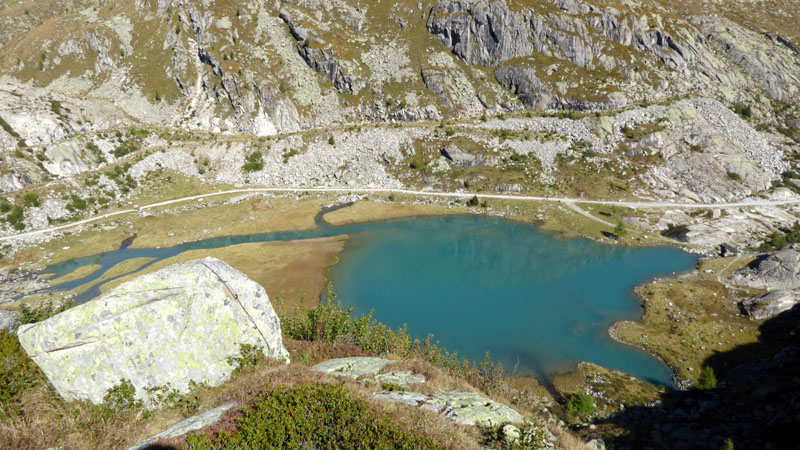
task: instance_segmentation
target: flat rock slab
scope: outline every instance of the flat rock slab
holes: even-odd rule
[[[327,373],[332,375],[353,378],[358,378],[362,376],[376,376],[384,367],[392,362],[387,359],[376,357],[351,357],[349,358],[338,358],[322,362],[312,367],[312,369],[321,372]]]
[[[169,439],[181,436],[200,429],[216,424],[226,412],[236,406],[236,403],[230,403],[218,407],[201,414],[189,418],[176,424],[165,431],[135,445],[125,450],[142,450],[162,439]]]
[[[480,425],[493,427],[509,423],[521,423],[525,420],[518,412],[507,406],[493,401],[473,392],[449,391],[436,393],[429,395],[414,392],[392,391],[375,394],[375,398],[393,401],[433,411],[443,415],[449,420],[464,425]]]
[[[21,316],[19,312],[12,311],[0,310],[0,330],[5,330],[11,333],[15,333]]]
[[[392,384],[404,387],[408,387],[415,384],[425,383],[426,379],[423,374],[417,374],[407,371],[396,371],[384,373],[379,373],[392,361],[387,359],[376,357],[351,357],[349,358],[341,358],[325,361],[314,366],[311,369],[332,375],[346,377],[354,379],[363,378],[368,382]]]
[[[36,324],[20,326],[18,333],[21,345],[43,371],[61,396],[69,400],[87,399],[97,404],[102,402],[108,389],[127,379],[136,389],[136,397],[147,402],[149,395],[147,388],[165,386],[183,393],[188,392],[189,381],[216,386],[227,380],[234,367],[229,358],[239,356],[242,343],[261,347],[265,356],[288,361],[288,354],[282,343],[280,323],[263,288],[222,261],[214,258],[205,258],[171,266],[123,284],[102,296]]]

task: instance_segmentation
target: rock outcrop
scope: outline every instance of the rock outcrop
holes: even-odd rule
[[[375,398],[393,401],[433,411],[443,415],[447,419],[463,425],[477,425],[493,427],[509,423],[521,423],[525,420],[519,413],[507,406],[493,401],[473,392],[466,392],[454,391],[440,392],[429,395],[414,392],[398,391],[376,393]]]
[[[772,291],[795,289],[800,289],[800,244],[792,244],[769,254],[760,257],[747,266],[733,273],[729,280],[733,285],[743,286]]]
[[[344,377],[363,380],[369,383],[373,383],[381,385],[388,384],[399,386],[406,388],[416,384],[424,383],[426,379],[424,375],[410,372],[411,371],[390,371],[382,372],[386,366],[393,362],[384,358],[370,357],[352,357],[348,358],[340,358],[326,361],[313,366],[311,369],[339,377]]]
[[[135,387],[137,398],[148,401],[148,388],[165,387],[186,393],[190,381],[216,386],[228,379],[236,363],[231,360],[239,355],[243,344],[260,347],[266,357],[288,360],[288,354],[282,344],[280,323],[263,288],[222,261],[211,257],[171,266],[123,284],[102,296],[36,324],[21,326],[18,332],[21,345],[43,371],[61,396],[70,400],[86,399],[94,403],[102,403],[107,390],[126,379]]]
[[[164,431],[128,448],[127,450],[144,450],[153,448],[157,448],[156,443],[160,440],[165,440],[185,435],[189,433],[215,424],[220,421],[224,414],[236,406],[236,403],[228,403],[205,412],[188,418],[176,424]]]
[[[17,329],[21,315],[20,313],[13,311],[0,310],[0,330],[4,330],[11,333],[15,333]]]
[[[765,294],[743,301],[742,306],[749,316],[755,319],[760,320],[773,317],[785,311],[792,309],[796,304],[800,303],[800,290],[788,290],[781,290]]]

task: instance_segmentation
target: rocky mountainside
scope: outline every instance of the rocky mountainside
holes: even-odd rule
[[[70,194],[112,205],[124,201],[152,171],[171,170],[202,181],[280,186],[381,186],[455,190],[468,185],[474,190],[612,199],[626,197],[689,202],[734,201],[756,196],[784,200],[800,193],[800,35],[794,25],[800,9],[796,1],[664,1],[606,2],[567,0],[524,1],[448,0],[295,0],[273,1],[140,0],[131,2],[4,0],[0,10],[0,192],[13,192],[53,181],[39,211],[28,209],[6,228],[37,227],[72,217]],[[714,215],[717,225],[673,217],[669,223],[693,225],[688,240],[716,244],[742,232],[760,234],[794,223],[790,213],[751,210],[757,221]],[[443,149],[454,145],[470,163],[454,162]]]

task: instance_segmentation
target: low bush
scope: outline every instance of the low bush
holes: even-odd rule
[[[704,366],[701,372],[697,382],[695,386],[699,389],[704,390],[714,390],[717,386],[717,380],[713,368],[709,366]]]
[[[344,388],[337,386],[304,385],[297,387],[278,387],[267,391],[263,398],[245,411],[243,416],[237,419],[235,431],[218,433],[213,436],[196,433],[188,435],[184,448],[200,450],[208,449],[273,448],[324,448],[399,449],[434,449],[439,447],[430,440],[414,431],[402,429],[391,421],[388,416],[379,413],[364,400],[350,395]]]
[[[254,172],[259,171],[263,169],[263,156],[260,151],[256,151],[248,156],[242,169],[246,172]]]
[[[595,411],[595,399],[590,395],[583,393],[577,393],[569,396],[567,400],[566,408],[569,413],[583,416],[591,414]]]
[[[24,351],[20,345],[16,335],[0,329],[0,420],[4,420],[9,417],[20,415],[20,401],[24,392],[46,382],[45,376],[34,362]]]
[[[20,320],[20,324],[29,324],[43,321],[74,306],[74,303],[70,301],[66,301],[59,305],[55,305],[50,302],[47,302],[37,307],[33,307],[23,304],[20,307],[20,311],[21,315]]]

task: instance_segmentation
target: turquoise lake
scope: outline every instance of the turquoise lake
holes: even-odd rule
[[[588,361],[669,386],[671,371],[648,354],[610,339],[608,329],[615,321],[640,318],[642,310],[631,289],[655,277],[694,268],[696,256],[668,247],[636,248],[603,245],[584,239],[564,239],[525,224],[480,216],[455,216],[411,219],[333,227],[319,221],[317,230],[218,238],[162,249],[121,249],[114,252],[77,259],[51,267],[46,271],[61,275],[87,264],[101,264],[101,269],[81,279],[56,287],[65,290],[98,278],[119,261],[145,256],[161,260],[191,249],[216,248],[239,243],[294,240],[346,234],[351,235],[338,264],[331,269],[331,280],[340,300],[362,314],[374,309],[376,319],[396,329],[406,323],[412,336],[422,339],[432,333],[442,346],[472,360],[482,361],[488,350],[493,360],[502,362],[507,373],[533,375],[545,381],[554,373],[567,371],[580,361]],[[84,302],[99,292],[95,287],[77,300]]]

